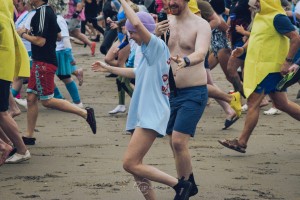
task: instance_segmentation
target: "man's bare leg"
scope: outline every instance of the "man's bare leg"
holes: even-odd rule
[[[187,180],[192,172],[192,167],[191,156],[190,156],[188,143],[190,138],[190,134],[185,134],[175,131],[174,130],[170,138],[171,140],[171,147],[174,156],[177,173],[178,178],[185,177],[185,180]]]
[[[238,58],[231,56],[228,62],[227,69],[229,77],[230,82],[232,83],[235,90],[235,91],[239,91],[243,96],[243,86],[242,84],[238,73],[237,70],[239,67],[243,67],[244,63],[244,61]]]
[[[245,121],[244,127],[240,136],[239,135],[238,143],[243,146],[246,146],[251,135],[251,134],[256,126],[259,118],[260,104],[263,99],[265,95],[264,93],[259,94],[255,92],[253,92],[249,97],[247,102],[248,106],[248,111],[246,116]]]
[[[4,132],[1,128],[0,126],[0,139],[7,144],[11,145],[12,147],[13,145],[13,144]]]
[[[21,111],[15,101],[13,96],[11,92],[10,91],[9,100],[9,113],[13,118],[21,114]]]
[[[9,155],[9,154],[13,149],[12,147],[0,139],[0,166],[5,163],[5,161]]]
[[[32,138],[34,133],[34,129],[35,129],[38,116],[38,99],[36,95],[32,93],[27,93],[27,104],[28,108],[27,113],[27,130],[25,136],[25,137]]]
[[[4,132],[17,149],[17,153],[24,155],[27,150],[27,149],[19,133],[18,127],[17,124],[7,111],[5,112],[0,112],[0,126]]]
[[[218,57],[219,63],[222,69],[222,70],[225,75],[227,80],[229,81],[229,75],[227,66],[228,64],[229,59],[231,55],[231,50],[226,48],[219,50],[218,53]]]
[[[269,95],[273,101],[274,104],[276,108],[285,112],[295,119],[299,121],[300,121],[300,106],[297,104],[289,100],[288,100],[286,92],[277,92]]]

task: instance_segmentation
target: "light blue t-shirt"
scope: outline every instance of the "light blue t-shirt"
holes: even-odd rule
[[[167,125],[170,115],[169,94],[170,96],[169,83],[168,79],[170,64],[170,53],[168,48],[162,40],[154,35],[152,35],[148,45],[143,44],[137,47],[134,64],[135,80],[135,87],[131,101],[128,116],[126,128],[127,131],[131,131],[137,127],[151,129],[163,136],[166,134]]]

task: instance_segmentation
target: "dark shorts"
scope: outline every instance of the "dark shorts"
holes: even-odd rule
[[[9,105],[9,101],[10,87],[11,83],[10,81],[2,80],[0,78],[0,112],[4,112],[8,110]]]
[[[30,77],[29,79],[27,93],[33,93],[39,96],[40,100],[47,100],[53,98],[55,84],[54,86],[54,76],[57,69],[55,65],[43,62],[35,61],[34,60],[33,65],[30,73]]]
[[[264,92],[264,94],[268,94],[276,92],[278,92],[280,91],[276,89],[277,84],[282,80],[283,76],[279,73],[271,73],[269,74],[268,74],[256,88],[254,92],[258,93],[260,94]]]
[[[244,42],[242,41],[237,41],[233,46],[233,50],[237,48],[238,47],[242,47],[244,44]],[[243,53],[242,55],[238,57],[239,59],[244,60],[245,60],[246,56],[246,53]]]
[[[177,94],[176,98],[171,92],[170,99],[171,113],[166,132],[168,135],[172,135],[173,130],[181,133],[188,134],[194,137],[196,127],[205,109],[208,98],[208,91],[206,85],[204,86],[199,86],[180,89],[177,89]]]

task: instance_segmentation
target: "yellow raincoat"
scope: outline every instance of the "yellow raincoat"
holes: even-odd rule
[[[289,50],[289,41],[287,37],[278,33],[274,27],[273,23],[274,17],[278,14],[285,14],[284,10],[281,6],[280,0],[260,0],[261,10],[260,12],[256,14],[250,36],[249,41],[247,53],[244,70],[244,83],[243,81],[244,92],[247,98],[251,95],[257,86],[269,73],[280,72],[281,67],[284,62]]]
[[[0,80],[12,81],[14,77],[18,76],[21,77],[29,77],[30,73],[29,58],[27,51],[21,39],[16,32],[13,20],[13,13],[14,9],[12,0],[0,0],[0,59]]]

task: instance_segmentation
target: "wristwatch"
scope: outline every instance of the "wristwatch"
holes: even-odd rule
[[[190,59],[186,56],[182,58],[184,59],[184,61],[186,64],[185,68],[186,67],[190,66]]]
[[[291,58],[286,58],[286,60],[285,58],[286,62],[291,63],[293,62],[293,59]]]

